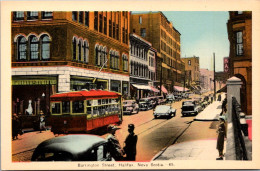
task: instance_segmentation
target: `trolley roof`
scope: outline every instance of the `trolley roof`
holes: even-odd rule
[[[119,93],[108,91],[100,90],[96,90],[92,89],[94,90],[88,90],[90,91],[85,90],[79,91],[69,92],[52,95],[50,98],[51,101],[55,101],[72,100],[78,100],[95,99],[104,99],[117,98],[121,96],[121,94]]]

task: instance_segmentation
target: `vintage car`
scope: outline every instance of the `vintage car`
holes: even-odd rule
[[[153,105],[151,101],[151,98],[141,98],[139,101],[139,110],[149,110],[153,108]]]
[[[160,105],[165,104],[167,99],[163,99],[165,98],[162,96],[158,96],[158,104]]]
[[[153,113],[154,117],[154,118],[163,117],[168,117],[166,118],[174,117],[176,114],[176,109],[173,108],[169,105],[160,105],[156,106],[156,107]]]
[[[195,101],[184,101],[183,103],[182,101],[182,106],[181,110],[182,108],[181,114],[182,112],[182,116],[191,115],[193,114],[196,115],[199,113],[201,107],[197,105]]]
[[[69,135],[57,137],[46,140],[39,144],[35,150],[34,151],[32,156],[31,161],[114,161],[114,160],[111,156],[108,150],[107,143],[107,142],[104,138],[94,135],[88,135],[84,134],[86,135]]]
[[[139,111],[139,106],[135,100],[124,100],[123,103],[123,113],[125,114],[129,114],[136,113],[136,115]]]
[[[147,97],[149,98],[152,105],[152,108],[155,108],[158,104],[158,97],[157,96],[153,96],[151,97]]]
[[[166,103],[171,103],[175,101],[175,96],[172,94],[168,94],[166,97]]]

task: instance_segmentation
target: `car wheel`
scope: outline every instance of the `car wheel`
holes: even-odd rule
[[[157,119],[157,116],[155,114],[154,118]]]
[[[137,115],[139,113],[139,109],[137,109],[136,112]]]

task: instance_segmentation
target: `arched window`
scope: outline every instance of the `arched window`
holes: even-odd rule
[[[127,72],[128,70],[128,60],[127,55],[123,54],[123,58],[122,56],[123,60],[123,71]]]
[[[49,60],[50,58],[50,38],[46,35],[44,35],[41,39],[41,56],[42,60]]]
[[[30,44],[30,60],[38,60],[39,58],[39,54],[38,49],[39,51],[38,47],[39,43],[36,37],[37,36],[30,36],[29,40]]]
[[[87,41],[84,41],[83,47],[84,55],[84,60],[83,58],[84,62],[88,63],[89,61],[89,45]]]
[[[101,65],[101,49],[102,47],[98,45],[96,45],[95,49],[95,53],[96,65],[99,66]]]
[[[75,37],[74,37],[72,41],[73,51],[73,60],[76,60],[77,58],[77,52],[76,54],[77,48],[77,41]]]
[[[103,49],[103,50],[104,63],[106,64],[104,66],[106,69],[107,65],[107,59],[108,61],[107,54],[107,48],[105,46]]]
[[[78,61],[82,61],[82,40],[79,40],[78,45]]]
[[[119,70],[119,54],[120,53],[116,52],[115,57],[115,69]]]
[[[100,56],[99,54],[100,58],[100,66],[102,67],[104,65],[105,59],[104,49],[103,46],[100,46]]]
[[[27,52],[26,54],[27,50],[27,45],[25,37],[22,36],[18,38],[18,42],[17,44],[18,50],[18,54],[17,56],[19,61],[23,61],[26,60]]]
[[[113,51],[111,49],[109,53],[110,63],[110,68],[113,69]]]

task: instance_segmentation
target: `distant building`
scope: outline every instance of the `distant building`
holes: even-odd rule
[[[248,11],[233,11],[229,13],[229,19],[227,24],[228,36],[230,44],[230,76],[235,76],[241,79],[243,83],[241,90],[241,103],[242,111],[250,115],[252,114],[252,12]]]
[[[131,13],[131,21],[130,26],[131,32],[136,34],[140,36],[150,42],[157,51],[156,66],[156,77],[157,81],[156,85],[159,86],[160,84],[160,79],[162,76],[162,82],[163,86],[165,86],[168,91],[173,91],[173,85],[181,85],[182,79],[182,65],[180,57],[181,56],[180,47],[180,38],[181,34],[174,28],[172,23],[168,21],[165,15],[161,12],[149,12],[145,13]],[[165,87],[163,90],[165,91]]]
[[[181,59],[183,60],[185,64],[186,78],[188,86],[195,86],[200,85],[200,70],[199,57],[194,56],[192,57],[186,57]]]
[[[155,76],[155,66],[156,50],[153,48],[151,43],[145,40],[141,37],[135,34],[130,34],[130,79],[131,91],[130,93],[131,97],[136,97],[138,99],[145,97],[147,97],[153,89],[151,87],[154,83],[156,77]]]
[[[213,83],[214,76],[214,72],[207,69],[200,69],[200,84],[201,88],[207,91],[213,91],[214,89],[214,81]]]
[[[56,11],[17,11],[12,13],[12,30],[11,34],[12,42],[12,91],[13,113],[19,113],[25,114],[25,109],[31,104],[33,111],[33,116],[38,114],[41,109],[44,113],[49,111],[49,97],[53,94],[59,92],[66,92],[74,90],[89,89],[94,88],[93,81],[97,88],[119,92],[123,94],[129,93],[129,30],[130,12],[111,12],[101,11],[97,12],[79,11],[62,12]]]

